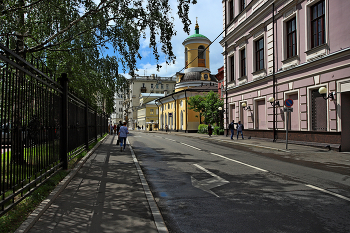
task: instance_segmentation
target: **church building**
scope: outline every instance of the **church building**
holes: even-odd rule
[[[216,76],[211,74],[210,67],[210,57],[209,46],[211,42],[207,37],[199,33],[199,27],[197,22],[195,28],[195,33],[187,38],[183,41],[185,56],[185,62],[184,66],[185,68],[183,73],[180,72],[176,73],[176,79],[175,92],[158,99],[156,101],[159,108],[159,130],[165,130],[165,126],[167,125],[169,130],[192,132],[197,132],[200,123],[202,119],[199,119],[198,113],[188,109],[187,102],[189,97],[197,95],[204,95],[211,91],[218,92],[217,81]]]

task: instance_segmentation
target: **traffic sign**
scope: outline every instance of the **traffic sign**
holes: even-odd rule
[[[284,110],[284,112],[293,112],[293,108],[287,107],[285,107]]]
[[[285,104],[286,107],[292,107],[293,105],[293,100],[291,99],[286,99],[284,104]]]

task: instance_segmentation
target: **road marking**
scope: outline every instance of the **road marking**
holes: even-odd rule
[[[319,191],[332,195],[338,197],[347,201],[350,201],[350,198],[348,198],[339,194],[334,193],[318,187],[311,185],[306,185],[307,187],[318,190]]]
[[[197,150],[201,151],[201,149],[187,144],[180,142],[180,144],[193,148]]]
[[[225,159],[231,161],[247,166],[258,170],[263,172],[267,172],[269,171],[253,166],[248,164],[235,160],[231,159],[221,155],[214,153],[210,153],[214,155]]]
[[[214,177],[206,179],[199,181],[195,179],[195,178],[191,176],[191,182],[193,186],[211,194],[215,195],[216,197],[220,197],[212,191],[209,189],[212,189],[226,184],[230,182],[220,177],[204,168],[197,164],[192,164],[201,170],[213,176]]]

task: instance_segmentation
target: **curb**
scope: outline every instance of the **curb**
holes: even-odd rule
[[[20,226],[15,232],[16,233],[24,233],[28,232],[39,219],[43,214],[66,187],[74,177],[87,160],[104,141],[109,135],[107,135],[93,147],[78,163],[71,171],[56,187],[45,200],[43,200],[40,204],[27,218]]]

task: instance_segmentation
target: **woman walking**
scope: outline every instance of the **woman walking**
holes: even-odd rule
[[[125,151],[126,143],[127,134],[129,134],[128,130],[126,126],[126,121],[125,123],[124,121],[123,126],[120,127],[118,137],[119,135],[120,145],[120,151]]]

